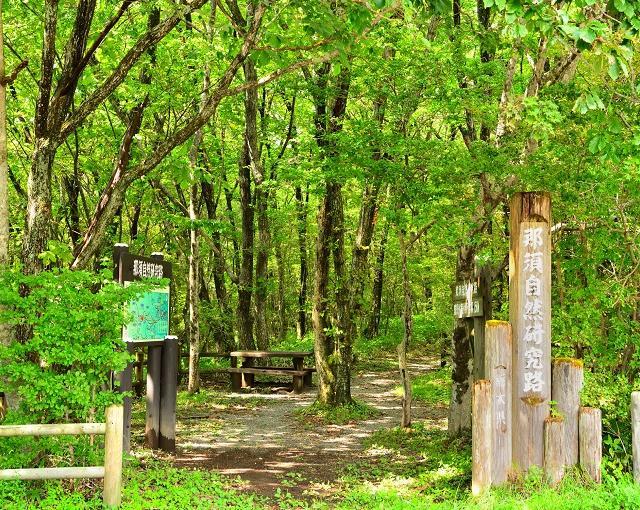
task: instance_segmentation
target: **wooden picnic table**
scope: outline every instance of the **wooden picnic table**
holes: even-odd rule
[[[293,388],[296,393],[302,392],[305,386],[310,386],[312,381],[312,373],[316,370],[311,367],[304,367],[304,359],[314,355],[313,351],[269,351],[247,350],[244,351],[233,351],[229,353],[231,360],[231,367],[229,371],[231,375],[233,389],[237,391],[242,387],[251,387],[254,382],[254,378],[256,374],[265,375],[287,375],[293,377]],[[266,358],[287,358],[292,360],[292,367],[255,367],[255,359],[265,359]]]

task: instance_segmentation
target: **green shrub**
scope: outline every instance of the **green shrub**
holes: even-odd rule
[[[8,346],[0,348],[0,377],[8,386],[9,391],[18,395],[20,418],[37,423],[87,420],[98,409],[102,409],[119,398],[107,385],[111,371],[123,370],[129,357],[121,340],[121,327],[126,321],[124,303],[141,292],[141,286],[122,287],[113,281],[107,273],[95,274],[79,271],[58,270],[44,272],[34,276],[25,276],[15,270],[0,274],[0,319],[13,326],[14,339]],[[15,331],[28,331],[26,340],[18,341],[15,337]]]
[[[125,288],[112,281],[108,272],[97,274],[79,271],[57,270],[26,276],[15,270],[0,273],[0,321],[12,325],[12,338],[9,345],[0,347],[0,379],[4,390],[9,392],[17,403],[7,414],[5,423],[44,423],[100,421],[104,420],[104,407],[123,398],[111,389],[110,374],[124,369],[129,358],[121,338],[121,327],[126,321],[124,302],[135,297],[149,286],[135,285]],[[0,441],[0,468],[86,465],[102,463],[101,439],[93,446],[87,436],[72,437],[13,438]],[[20,482],[2,483],[2,491]],[[22,339],[16,338],[22,330]]]

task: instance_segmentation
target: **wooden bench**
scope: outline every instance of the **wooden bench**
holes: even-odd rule
[[[254,375],[293,376],[293,388],[295,393],[300,393],[304,390],[305,386],[310,386],[313,370],[309,369],[297,370],[289,368],[279,367],[247,367],[233,368],[226,369],[232,376],[232,386],[234,391],[238,391],[243,385],[243,374],[244,376],[244,386],[253,386],[254,382]]]
[[[234,391],[238,391],[243,387],[251,387],[254,383],[254,378],[255,374],[262,375],[291,376],[293,379],[293,389],[295,393],[300,393],[304,390],[305,386],[310,386],[312,382],[312,375],[315,369],[308,367],[304,368],[304,358],[313,355],[313,352],[285,351],[235,351],[230,353],[232,367],[226,370],[231,374],[232,387]],[[255,367],[254,364],[257,358],[286,358],[294,360],[292,368],[284,367]],[[238,368],[238,361],[242,358],[242,364]]]

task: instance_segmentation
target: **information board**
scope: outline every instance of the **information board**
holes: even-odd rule
[[[131,322],[123,328],[123,340],[127,342],[150,343],[162,341],[170,334],[169,328],[170,320],[170,286],[164,288],[154,289],[129,302],[127,306]],[[150,257],[146,257],[129,253],[127,245],[117,245],[114,249],[114,278],[127,287],[133,281],[145,280],[149,278],[158,279],[172,279],[172,265],[168,262],[164,261],[161,254],[154,254]]]
[[[169,334],[169,318],[170,296],[169,287],[162,289],[158,289],[145,293],[137,299],[128,303],[128,311],[131,317],[131,322],[123,329],[123,339],[128,342],[155,341],[163,341]]]

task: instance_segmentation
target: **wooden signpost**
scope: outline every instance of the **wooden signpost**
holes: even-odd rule
[[[475,366],[474,374],[484,374],[473,386],[472,465],[472,492],[477,495],[490,485],[499,485],[514,475],[525,474],[533,465],[543,468],[547,481],[553,486],[561,481],[567,468],[579,463],[583,471],[598,484],[601,480],[602,440],[602,422],[600,409],[580,407],[580,394],[583,384],[583,361],[567,358],[556,359],[551,370],[551,248],[550,227],[551,219],[550,196],[546,192],[515,193],[510,205],[510,276],[509,299],[510,322],[488,320],[484,329],[484,358],[474,358],[475,364],[482,363],[482,372]],[[471,282],[459,282],[454,288],[454,303],[459,318],[491,307],[473,304],[480,300],[480,288]],[[640,482],[640,391],[632,394],[632,419],[635,478]],[[557,407],[550,410],[551,395]]]
[[[177,388],[177,363],[178,349],[177,338],[169,336],[170,312],[170,286],[147,292],[129,304],[129,311],[134,320],[123,329],[123,338],[131,354],[138,347],[142,348],[147,347],[147,380],[145,437],[147,445],[153,449],[159,448],[171,453],[175,451],[175,415]],[[127,245],[118,244],[114,248],[114,278],[124,285],[134,281],[147,278],[172,279],[172,264],[163,260],[163,254],[155,253],[148,257],[131,254]],[[123,442],[126,453],[130,451],[131,398],[127,396],[124,400],[124,427]],[[118,375],[120,392],[130,392],[132,388],[132,362],[126,369]]]
[[[550,236],[551,202],[549,193],[515,193],[510,205],[510,319],[513,335],[513,459],[516,470],[525,472],[532,466],[543,467],[544,455],[544,422],[549,414],[549,403],[551,396],[551,241]]]
[[[487,279],[484,271],[475,268],[474,272],[478,275],[476,278],[457,281],[452,287],[452,299],[455,319],[473,319],[473,378],[477,380],[485,378],[484,368],[485,341],[484,332],[486,317],[489,313],[490,306],[485,305],[490,299],[490,285],[487,285]]]

